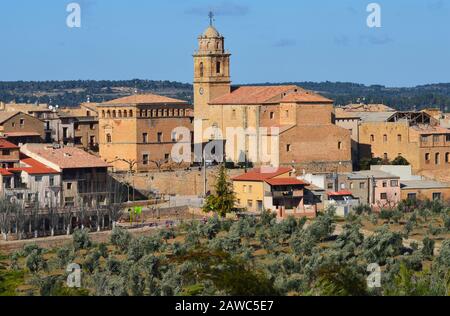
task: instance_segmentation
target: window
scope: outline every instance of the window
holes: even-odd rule
[[[380,195],[380,199],[383,200],[387,200],[387,193],[381,193]]]
[[[387,181],[383,181],[382,183],[382,187],[386,188],[388,185],[387,186]]]
[[[342,142],[338,142],[338,149],[341,150],[342,150]]]
[[[65,197],[65,206],[74,206],[74,197]]]
[[[385,133],[383,136],[383,142],[386,143],[388,142],[388,137]]]
[[[236,119],[236,111],[234,108],[232,111],[232,119]]]
[[[430,153],[426,153],[425,156],[425,161],[429,163],[430,161]]]
[[[445,161],[446,163],[450,163],[450,153],[446,153],[445,156]]]
[[[375,140],[375,138],[373,134],[369,136],[371,137],[370,138],[371,142],[374,142]]]
[[[35,182],[42,182],[42,176],[35,176]]]
[[[247,193],[247,185],[243,185],[243,192],[246,193]]]
[[[345,183],[341,183],[340,188],[342,189],[340,190],[345,189],[346,189],[346,187]]]
[[[92,122],[90,125],[90,130],[95,130],[95,126]],[[126,113],[125,111],[124,113]]]
[[[286,149],[287,152],[290,152],[291,150],[291,145],[289,144],[287,144]]]
[[[398,187],[399,186],[399,182],[396,180],[391,180],[390,186],[393,187]]]
[[[433,200],[441,200],[442,198],[442,194],[439,192],[435,192],[437,193],[433,193],[432,198],[433,196]]]
[[[148,165],[149,163],[149,156],[148,154],[144,154],[143,157],[143,165]]]
[[[434,143],[438,143],[440,140],[440,135],[433,135],[433,141]]]
[[[71,190],[72,188],[72,183],[67,183],[66,186],[67,190]]]
[[[221,73],[221,64],[222,63],[218,62],[216,64],[216,73],[219,74]]]
[[[436,153],[435,156],[435,164],[438,165],[440,164],[440,153]]]
[[[415,193],[408,193],[407,195],[407,199],[410,200],[416,200],[417,196],[417,194]]]
[[[163,134],[162,132],[158,132],[157,135],[157,142],[160,143],[163,141]]]
[[[398,134],[397,137],[398,142],[402,142],[402,135],[400,134]]]
[[[450,142],[450,134],[446,134],[446,142]]]
[[[421,137],[421,141],[425,143],[428,142],[428,136],[426,135],[422,135]]]
[[[112,138],[111,134],[108,133],[106,136],[106,141],[108,144],[112,143]]]
[[[174,131],[173,130],[171,137],[172,141],[175,142],[178,140],[177,133]]]
[[[237,205],[240,205],[241,204],[241,200],[239,199],[237,199]]]
[[[20,119],[20,126],[23,127],[25,123],[25,120],[24,119]]]
[[[199,66],[200,76],[201,77],[205,76],[204,75],[204,66],[203,62],[200,62]]]
[[[2,155],[5,156],[9,156],[10,154],[10,150],[8,149],[3,149],[2,151]]]
[[[330,190],[332,190],[334,187],[333,183],[328,183],[327,185],[327,189]]]
[[[270,112],[270,119],[274,119],[274,115],[275,117],[274,113],[275,112]]]
[[[50,176],[49,179],[49,186],[52,187],[55,185],[54,178],[54,176]]]
[[[170,158],[170,154],[166,153],[164,157],[166,157],[163,159],[168,160]]]
[[[353,182],[350,182],[349,187],[350,189],[354,189],[354,185]]]
[[[143,143],[146,143],[144,144],[148,143],[148,133],[144,133],[142,134],[143,136]]]
[[[360,186],[359,184],[360,189],[365,189],[366,187],[366,182],[360,182]]]
[[[253,201],[252,200],[248,200],[247,202],[247,206],[250,208],[254,207],[253,206]]]
[[[389,160],[388,159],[388,153],[384,153],[384,155],[383,156],[385,161]]]

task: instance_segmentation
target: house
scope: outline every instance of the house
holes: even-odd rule
[[[400,182],[401,186],[401,196],[402,200],[433,200],[450,201],[450,184],[448,184],[441,182],[429,180],[408,180]]]
[[[174,144],[181,143],[191,145],[193,136],[192,113],[192,107],[185,101],[152,94],[138,94],[99,104],[97,107],[99,115],[99,134],[98,139],[100,156],[114,167],[114,171],[127,171],[131,170],[142,172],[178,165],[173,161],[172,152]]]
[[[21,204],[26,208],[47,209],[50,207],[60,207],[61,203],[61,177],[60,172],[48,167],[34,159],[20,153],[20,161],[18,165],[14,167],[0,169],[1,196],[11,201]]]
[[[59,146],[40,144],[26,144],[21,149],[22,153],[55,170],[61,174],[62,198],[62,205],[65,207],[77,207],[81,206],[94,207],[108,203],[108,199],[114,194],[112,185],[113,181],[108,174],[108,169],[110,165],[101,159],[88,153],[81,149],[68,146]]]
[[[58,143],[65,146],[74,146],[78,148],[84,149],[87,151],[98,152],[98,142],[99,132],[98,117],[94,116],[83,116],[81,111],[61,111],[57,113],[60,121],[57,132],[58,138]],[[86,111],[90,113],[95,113],[93,112]]]
[[[0,137],[4,137],[9,141],[17,145],[29,143],[42,143],[46,136],[44,122],[39,119],[22,112],[14,111],[12,112],[0,112]]]
[[[327,192],[328,199],[324,201],[324,209],[331,207],[335,208],[336,214],[337,216],[344,217],[351,213],[354,207],[360,205],[359,199],[354,197],[352,191],[343,190],[342,191],[332,192]]]
[[[284,167],[277,168],[265,167],[254,169],[253,170],[233,178],[233,186],[237,201],[236,203],[238,208],[246,209],[251,212],[262,212],[263,210],[276,211],[279,217],[284,217],[290,215],[311,215],[315,210],[310,207],[308,209],[304,203],[304,189],[308,184],[293,177],[293,169]]]
[[[4,138],[0,138],[0,168],[4,169],[8,168],[12,168],[16,167],[19,163],[20,159],[20,155],[19,146],[16,145],[8,141]]]

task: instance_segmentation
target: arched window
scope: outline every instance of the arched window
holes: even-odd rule
[[[143,117],[143,112],[142,108],[139,112],[139,116],[142,117]]]
[[[124,111],[123,115],[125,119],[126,117],[127,119],[128,113],[127,112],[129,111],[125,110]]]
[[[341,150],[342,148],[342,142],[338,142],[338,149]]]
[[[425,156],[425,160],[426,162],[430,162],[430,153],[426,153]]]
[[[216,65],[216,73],[219,74],[221,73],[221,62],[217,62]]]
[[[220,42],[217,42],[216,45],[216,49],[219,50],[220,48]]]
[[[111,118],[111,113],[109,109],[107,112],[107,117],[110,118]]]
[[[116,110],[113,110],[112,114],[113,118],[116,118]]]
[[[118,117],[121,118],[122,118],[122,110],[119,110],[118,113]]]
[[[133,117],[133,112],[131,109],[129,112],[129,117]]]
[[[435,156],[435,164],[438,165],[440,164],[440,153],[436,153]]]
[[[102,110],[102,117],[105,118],[105,110]]]
[[[204,66],[203,62],[200,62],[199,68],[200,72],[200,77],[203,77],[204,75]]]
[[[108,133],[106,136],[106,141],[108,144],[112,143],[112,138],[111,134]]]

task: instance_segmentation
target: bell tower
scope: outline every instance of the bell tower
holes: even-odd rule
[[[202,119],[204,129],[210,126],[209,117],[209,102],[219,97],[231,92],[230,67],[230,58],[231,54],[225,51],[224,44],[224,38],[216,29],[213,25],[213,19],[214,15],[211,11],[209,15],[210,20],[210,24],[203,34],[198,37],[198,49],[193,56],[194,58],[194,113],[195,119]]]

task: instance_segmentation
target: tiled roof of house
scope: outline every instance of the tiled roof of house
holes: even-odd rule
[[[281,101],[283,103],[291,103],[289,102],[298,103],[326,103],[326,104],[335,102],[333,100],[326,98],[320,95],[313,92],[307,91],[301,91],[303,92],[292,93],[285,96]]]
[[[232,92],[223,96],[217,98],[211,101],[210,104],[240,105],[251,104],[256,104],[273,103],[280,102],[284,96],[290,93],[299,92],[303,92],[304,90],[298,86],[292,85],[286,85],[282,86],[243,86],[235,88]]]
[[[3,123],[11,118],[16,115],[20,113],[19,111],[1,111],[0,114],[0,123]]]
[[[167,97],[153,94],[138,94],[120,98],[116,99],[100,104],[100,106],[105,105],[112,105],[133,104],[178,104],[182,103],[187,104],[187,102],[185,101]]]
[[[351,196],[354,194],[350,191],[348,191],[342,190],[344,191],[332,192],[328,192],[327,195],[330,196]]]
[[[450,184],[448,184],[441,182],[430,180],[412,180],[410,181],[401,181],[401,185],[402,189],[431,189],[446,188],[450,188]]]
[[[272,186],[283,185],[307,185],[309,184],[305,182],[297,179],[295,178],[271,178],[273,179],[268,179],[264,181],[266,182]]]
[[[265,181],[272,178],[279,176],[292,171],[292,168],[285,167],[275,168],[268,167],[266,168],[260,168],[252,169],[252,170],[248,172],[233,178],[232,180],[237,181]]]
[[[10,142],[3,138],[0,138],[0,149],[17,149],[20,148],[16,145]]]
[[[84,151],[81,149],[73,147],[68,147],[54,148],[50,145],[40,144],[27,144],[21,147],[21,151],[25,154],[37,160],[50,166],[55,166],[60,169],[62,169],[100,168],[108,168],[110,165],[101,159]]]
[[[21,167],[17,168],[11,168],[7,169],[7,171],[12,172],[23,171],[27,173],[32,175],[47,174],[58,174],[59,172],[39,162],[34,159],[24,155],[21,155],[20,159],[21,165]]]
[[[8,169],[0,168],[0,175],[5,176],[10,176],[13,174],[7,170]]]

